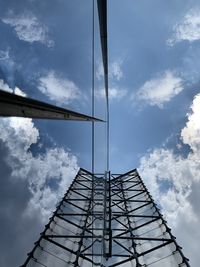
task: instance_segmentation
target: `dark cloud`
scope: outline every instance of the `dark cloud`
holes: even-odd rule
[[[9,154],[9,151],[3,142],[0,139],[0,172],[1,170],[0,178],[1,185],[0,202],[0,230],[1,234],[0,251],[0,266],[4,267],[8,267],[17,266],[23,263],[23,260],[25,260],[26,254],[32,247],[34,242],[38,237],[38,235],[42,228],[43,227],[40,220],[37,215],[29,217],[25,216],[24,212],[31,197],[31,193],[28,189],[28,185],[26,181],[18,179],[13,179],[11,175],[12,171],[11,166],[10,168],[6,162],[6,159]]]

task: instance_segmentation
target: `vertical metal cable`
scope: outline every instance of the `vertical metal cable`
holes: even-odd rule
[[[95,24],[94,15],[94,0],[92,0],[92,117],[94,117],[95,109],[94,101],[95,99],[95,64],[94,45],[95,45],[94,40],[95,36],[94,35],[94,28]],[[95,142],[94,138],[95,136],[95,132],[94,121],[92,121],[92,172],[94,175],[95,161],[95,146],[94,142]]]
[[[94,117],[95,109],[95,68],[95,27],[94,5],[94,1],[96,0],[92,0],[92,117]],[[92,181],[92,210],[94,207],[94,180],[95,162],[95,128],[94,121],[92,121],[92,176],[93,174]],[[93,233],[92,240],[92,261],[94,260],[94,256],[93,258],[94,252],[94,243],[93,245],[94,239],[94,234],[93,230],[92,230],[92,235]],[[95,228],[94,227],[93,223],[94,221],[93,214],[92,217],[92,229]],[[93,267],[93,262],[92,265]]]
[[[107,159],[106,166],[106,170],[108,174],[109,172],[109,167],[110,169],[109,162],[109,157],[110,151],[109,153],[110,147],[110,143],[109,145],[110,139],[109,141],[110,135],[110,123],[109,106],[109,98],[108,94],[107,92],[106,98],[106,129],[107,127],[106,132],[106,144],[107,150],[106,148],[107,153],[106,158]],[[108,93],[108,73],[105,78],[105,82],[106,90]]]
[[[105,22],[104,29],[104,37],[103,35],[104,43],[104,72],[105,78],[104,76],[105,84],[106,102],[106,141],[106,148],[107,153],[106,158],[106,170],[107,174],[106,176],[108,175],[110,167],[109,164],[109,154],[110,154],[109,150],[110,144],[109,145],[110,139],[109,141],[110,129],[110,124],[109,105],[109,99],[108,86],[109,88],[108,81],[108,51],[107,32],[107,0],[104,0],[104,9],[105,7],[104,14],[104,24]]]

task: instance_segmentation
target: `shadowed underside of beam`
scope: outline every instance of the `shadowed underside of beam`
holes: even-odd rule
[[[105,85],[105,90],[106,98],[108,98],[108,55],[107,36],[107,0],[98,0],[97,3],[98,8],[99,22],[100,34],[101,42],[102,56],[104,73]]]
[[[79,113],[66,109],[62,108],[43,102],[36,100],[30,98],[24,97],[0,90],[0,117],[22,117],[38,119],[48,119],[65,120],[88,121],[96,121],[102,122],[104,121],[90,116],[89,116]]]

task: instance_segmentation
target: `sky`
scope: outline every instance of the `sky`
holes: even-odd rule
[[[115,0],[108,0],[108,7],[109,96],[110,106],[110,170],[114,173],[121,173],[137,168],[154,199],[158,203],[186,257],[190,259],[191,266],[198,267],[200,260],[199,248],[200,243],[199,221],[200,217],[200,88],[199,58],[200,54],[200,2],[196,0],[171,0],[167,1],[157,0],[147,1]],[[92,59],[92,1],[40,0],[0,0],[0,89],[43,101],[86,114],[91,115]],[[22,264],[47,221],[57,202],[62,196],[80,167],[91,170],[91,122],[76,122],[37,120],[17,118],[0,118],[0,176],[1,180],[0,195],[0,227],[1,231],[0,252],[0,266],[5,267],[17,266]],[[97,13],[95,13],[95,116],[105,120],[105,99]],[[105,123],[97,123],[95,127],[95,172],[104,172],[106,164],[105,133]]]

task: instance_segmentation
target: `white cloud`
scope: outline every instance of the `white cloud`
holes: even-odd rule
[[[26,212],[30,217],[34,210],[41,214],[41,218],[45,221],[55,207],[57,200],[62,197],[68,186],[74,177],[78,169],[77,161],[76,157],[67,152],[62,148],[54,148],[48,149],[45,153],[35,156],[31,153],[30,148],[32,145],[37,143],[39,139],[39,132],[32,121],[32,119],[24,118],[11,118],[7,119],[1,119],[0,124],[0,138],[9,150],[9,155],[7,158],[7,162],[12,169],[12,173],[11,175],[13,179],[21,179],[28,182],[28,187],[33,196],[30,198]],[[52,180],[57,186],[51,186],[47,184]]]
[[[103,78],[104,74],[103,68],[103,64],[99,62],[97,66],[96,72],[96,76],[98,80],[101,80]]]
[[[17,15],[13,14],[13,12],[9,12],[11,13],[6,17],[1,20],[12,27],[13,27],[19,39],[28,42],[32,43],[35,42],[39,42],[44,44],[48,46],[48,47],[52,47],[55,43],[53,41],[49,39],[48,32],[48,28],[39,21],[36,16],[35,16],[31,13],[27,12]]]
[[[172,98],[178,94],[184,89],[182,85],[182,78],[178,77],[172,72],[168,70],[161,74],[157,77],[145,82],[143,86],[139,89],[136,95],[137,98],[145,101],[151,105],[156,105],[161,108],[162,108],[164,103],[169,102]],[[133,95],[132,98],[135,98],[135,95]]]
[[[0,64],[1,70],[4,75],[9,83],[10,84],[14,85],[15,81],[14,83],[16,72],[16,70],[19,70],[20,66],[21,68],[20,64],[15,62],[12,56],[10,56],[10,49],[9,47],[5,50],[0,50]]]
[[[176,43],[185,40],[191,42],[195,41],[200,39],[200,10],[198,9],[192,9],[186,14],[180,23],[176,24],[173,29],[174,33],[172,38],[167,41],[168,45],[172,46]]]
[[[17,95],[24,96],[24,97],[27,96],[20,88],[17,87],[16,86],[14,90],[9,87],[8,84],[4,83],[4,82],[1,78],[0,80],[0,90],[6,91],[12,93],[13,93]]]
[[[117,61],[113,61],[109,66],[109,76],[110,82],[108,90],[110,100],[119,100],[123,98],[127,93],[127,90],[125,89],[119,88],[116,84],[116,82],[120,81],[123,76],[123,72],[121,68],[121,66],[123,62],[122,60],[115,60]],[[104,76],[103,67],[103,65],[99,63],[97,68],[96,75],[96,76],[98,80],[102,80]],[[105,90],[103,87],[102,89],[98,89],[96,92],[96,97],[99,99],[105,99]]]
[[[1,125],[0,123],[1,131],[0,138],[6,145],[10,151],[13,155],[17,155],[22,154],[22,156],[27,156],[26,152],[27,152],[31,145],[36,143],[39,137],[39,133],[37,129],[35,128],[31,119],[15,118],[10,118],[8,119],[1,119]],[[16,141],[17,138],[17,143]]]
[[[140,163],[139,171],[144,179],[150,191],[153,195],[157,202],[159,202],[162,206],[162,208],[170,223],[176,225],[179,214],[186,210],[189,205],[187,198],[191,193],[190,189],[192,182],[192,175],[194,170],[191,167],[190,161],[174,154],[173,151],[165,149],[155,149],[153,152],[141,158]],[[167,182],[169,188],[166,187],[166,191],[163,192],[160,188],[160,186],[163,182]],[[192,221],[192,216],[188,216],[187,219]]]
[[[127,93],[127,90],[118,88],[116,87],[110,87],[108,91],[109,95],[109,99],[111,100],[115,100],[115,99],[119,100],[124,97]],[[101,89],[96,91],[96,97],[99,99],[105,99],[105,89]]]
[[[48,148],[45,153],[39,154],[36,156],[33,155],[30,149],[32,145],[37,144],[39,140],[39,131],[34,125],[32,119],[26,118],[17,118],[13,117],[11,118],[2,118],[0,121],[0,139],[6,146],[9,152],[6,159],[7,164],[9,165],[12,171],[11,176],[13,180],[18,179],[26,181],[32,197],[30,198],[27,209],[24,212],[30,216],[35,211],[39,212],[41,218],[45,221],[55,207],[55,205],[59,198],[63,196],[69,184],[74,177],[78,169],[77,158],[62,148]],[[56,186],[49,185],[49,181],[54,181]],[[17,87],[17,91],[22,94],[21,90]]]
[[[186,126],[182,129],[180,139],[186,144],[190,146],[191,150],[186,157],[180,155],[176,155],[172,150],[166,149],[161,149],[157,148],[140,159],[139,173],[140,173],[154,198],[161,206],[164,214],[167,218],[169,225],[173,226],[173,232],[175,232],[178,238],[178,242],[182,244],[187,256],[191,259],[191,266],[197,266],[200,259],[196,248],[199,247],[199,227],[200,213],[199,209],[200,195],[195,193],[195,189],[200,190],[200,140],[199,136],[200,130],[200,93],[194,99],[191,108],[191,113],[187,115],[188,119]],[[192,244],[187,242],[192,240]]]
[[[200,151],[200,94],[198,94],[194,99],[191,108],[192,113],[190,114],[188,114],[188,122],[187,122],[185,127],[182,129],[181,134],[182,139],[183,143],[188,144],[193,151],[193,152],[198,153],[196,152]]]
[[[40,146],[41,142],[39,132],[31,119],[27,118],[0,118],[0,152],[1,156],[0,160],[1,174],[1,186],[0,199],[1,203],[0,212],[1,220],[0,225],[2,232],[1,238],[3,243],[0,248],[1,252],[0,263],[1,266],[8,266],[19,265],[26,259],[26,253],[32,249],[33,243],[38,237],[40,231],[43,230],[44,226],[59,200],[63,196],[72,180],[75,176],[78,170],[77,157],[62,148],[50,147],[46,149]],[[15,92],[21,95],[25,95],[19,88],[15,88]],[[1,81],[1,82],[8,92],[9,86]],[[24,235],[24,229],[30,230]],[[9,256],[12,251],[12,257]]]
[[[115,61],[111,63],[110,68],[110,77],[117,80],[118,82],[123,76],[123,74],[121,66],[122,65],[122,61]]]
[[[23,92],[20,88],[16,87],[15,86],[14,92],[15,94],[21,96],[26,97],[27,95],[27,94]]]
[[[26,211],[30,216],[33,210],[40,211],[42,215],[45,223],[47,217],[49,217],[52,212],[52,209],[55,209],[55,205],[59,199],[61,199],[78,171],[77,158],[64,150],[63,148],[56,148],[52,149],[48,149],[46,153],[30,160],[30,165],[28,169],[25,166],[26,175],[28,176],[32,174],[29,179],[30,185],[30,191],[32,192],[33,196],[30,201]],[[47,184],[52,181],[56,184],[55,188]]]
[[[1,78],[0,80],[0,89],[4,91],[6,91],[11,93],[14,91],[5,83],[4,82]]]
[[[10,58],[9,54],[9,50],[7,49],[6,51],[2,51],[1,49],[0,54],[0,60],[8,60]]]
[[[39,89],[42,93],[47,95],[50,99],[55,101],[59,104],[66,104],[73,100],[79,99],[80,95],[80,91],[73,81],[68,80],[67,78],[63,78],[57,75],[54,71],[50,71],[48,74],[40,78],[39,83]]]
[[[123,62],[122,60],[115,60],[117,61],[113,61],[109,66],[109,77],[110,79],[120,81],[123,76],[123,72],[121,66]],[[97,69],[96,72],[96,76],[98,80],[101,80],[104,76],[103,66],[102,63],[98,63]]]

